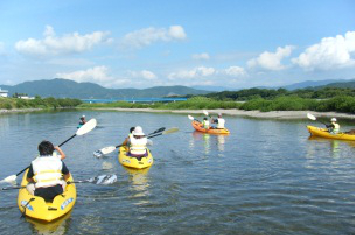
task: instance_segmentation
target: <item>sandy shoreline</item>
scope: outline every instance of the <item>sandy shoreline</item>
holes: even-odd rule
[[[312,113],[318,118],[330,118],[332,117],[350,119],[355,119],[355,114],[351,114],[331,112],[324,112],[302,111],[276,111],[266,112],[254,111],[232,110],[206,110],[213,115],[220,113],[230,115],[252,117],[250,118],[273,119],[307,119],[307,113]],[[95,110],[109,111],[132,112],[146,112],[167,113],[171,113],[192,114],[202,114],[202,110],[154,110],[150,108],[92,108]]]
[[[324,112],[302,111],[276,111],[266,112],[254,111],[232,110],[206,110],[213,115],[219,113],[236,116],[243,116],[252,118],[269,119],[307,119],[307,113],[312,113],[318,118],[330,118],[332,117],[348,119],[355,119],[355,114],[340,113],[332,112]],[[161,113],[169,113],[192,114],[202,114],[202,110],[154,110],[151,108],[120,108],[89,108],[92,110],[110,111],[127,112],[138,112]],[[0,109],[0,114],[10,113],[27,112],[32,112],[44,110],[41,108],[25,108],[23,109],[16,109],[10,110]]]
[[[30,112],[41,111],[44,109],[42,108],[21,108],[19,109],[13,109],[9,110],[5,109],[0,109],[0,114],[9,113],[13,113],[26,112]]]

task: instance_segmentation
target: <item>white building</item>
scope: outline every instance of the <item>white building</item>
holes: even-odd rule
[[[8,97],[8,91],[4,90],[1,90],[1,87],[0,90],[0,97],[6,97],[4,98]]]

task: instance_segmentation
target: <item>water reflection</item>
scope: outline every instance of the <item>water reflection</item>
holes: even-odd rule
[[[327,145],[329,147],[329,151],[330,155],[334,158],[338,158],[341,156],[342,152],[342,145],[346,144],[345,143],[349,145],[350,147],[355,148],[355,141],[338,140],[328,139],[311,136],[309,136],[308,140],[318,142],[318,143]],[[323,148],[326,147],[325,145]]]
[[[225,140],[226,136],[224,135],[217,135],[217,146],[219,151],[224,151]]]
[[[27,217],[26,216],[26,221],[32,225],[33,229],[33,231],[37,234],[46,235],[48,234],[61,235],[65,234],[69,229],[71,220],[70,217],[70,212],[64,216],[54,221],[49,223],[39,220],[34,219]]]
[[[195,142],[202,142],[203,144],[205,156],[206,154],[207,156],[210,152],[210,134],[206,134],[199,132],[195,131],[193,134],[193,139],[190,140],[190,143],[192,140],[193,144],[190,144],[190,148],[191,146],[195,146]]]
[[[193,133],[193,137],[194,138],[190,139],[190,143],[189,145],[190,149],[194,149],[195,146],[197,142],[201,142],[203,143],[204,151],[205,155],[206,155],[210,154],[211,148],[211,143],[213,146],[217,145],[217,149],[221,152],[224,152],[226,139],[229,136],[223,135],[212,135],[199,132],[194,131],[196,132]]]
[[[133,192],[132,197],[133,198],[140,198],[140,200],[136,203],[133,204],[145,204],[149,202],[147,197],[149,193],[148,188],[149,190],[149,182],[147,176],[149,169],[150,168],[142,169],[137,169],[125,168],[125,169],[127,173],[130,177],[131,183],[131,191]]]

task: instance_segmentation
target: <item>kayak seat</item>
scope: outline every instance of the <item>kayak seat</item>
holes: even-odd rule
[[[127,156],[133,157],[137,158],[138,161],[141,161],[142,157],[147,157],[148,155],[148,151],[146,150],[145,154],[139,155],[133,155],[129,152],[126,153]]]

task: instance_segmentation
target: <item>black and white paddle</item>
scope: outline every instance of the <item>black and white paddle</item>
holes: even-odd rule
[[[86,183],[101,184],[105,185],[112,184],[116,182],[117,182],[117,175],[99,175],[101,176],[91,177],[91,178],[87,180],[77,181],[71,181],[67,182],[67,184],[78,183]],[[21,186],[17,187],[10,187],[0,188],[0,191],[2,191],[18,189],[26,188],[26,186]]]
[[[97,126],[97,122],[96,119],[91,119],[91,120],[85,123],[81,128],[77,129],[77,132],[68,139],[62,142],[58,147],[60,147],[64,145],[64,144],[77,136],[83,135],[90,132],[93,129]],[[5,180],[0,181],[0,183],[2,182],[11,183],[16,181],[16,177],[20,175],[30,167],[25,167],[27,168],[22,169],[18,174],[9,176],[5,178],[3,179]]]

